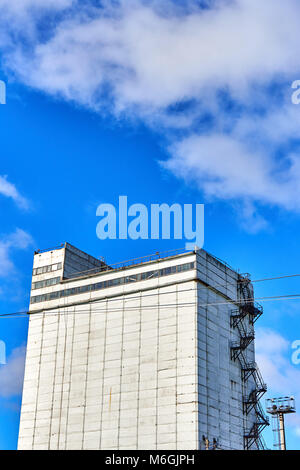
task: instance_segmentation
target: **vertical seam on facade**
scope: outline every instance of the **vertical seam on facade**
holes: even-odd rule
[[[206,326],[205,331],[206,339],[205,337],[206,343],[206,434],[205,438],[209,439],[209,402],[208,393],[209,375],[209,371],[208,362],[209,358],[208,345],[208,308],[207,304],[205,308]],[[209,303],[209,298],[210,292],[208,289],[206,292],[206,303]],[[206,278],[208,274],[208,268],[207,263],[208,265],[207,256],[206,259]]]
[[[82,451],[84,448],[84,442],[85,430],[86,412],[87,392],[88,379],[89,375],[88,373],[89,357],[89,347],[90,343],[91,327],[91,303],[89,306],[89,314],[88,312],[89,318],[88,339],[87,348],[87,352],[86,373],[85,387],[84,396],[84,400],[83,409],[84,407],[83,414],[83,422],[82,441]]]
[[[102,443],[102,436],[103,422],[103,418],[104,398],[104,383],[105,379],[104,374],[105,367],[106,349],[106,345],[107,327],[108,307],[108,299],[106,299],[105,319],[104,336],[104,341],[103,360],[103,372],[102,389],[102,393],[101,412],[101,420],[100,437],[99,448],[101,451]]]
[[[54,373],[53,382],[52,397],[51,404],[50,417],[49,430],[49,434],[48,449],[50,449],[51,445],[52,427],[54,403],[55,392],[56,378],[57,363],[58,349],[59,330],[60,316],[61,315],[58,315],[57,320],[57,328],[56,343],[56,347],[54,363]]]
[[[196,281],[196,286],[194,294],[195,298],[195,303],[194,316],[195,314],[194,323],[195,340],[194,349],[195,372],[195,387],[194,391],[195,395],[195,414],[194,412],[195,419],[195,423],[194,427],[195,427],[196,440],[195,447],[197,451],[199,447],[199,441],[198,408],[199,408],[198,401],[198,284]],[[195,262],[196,268],[196,276],[197,274],[197,253]]]
[[[37,416],[38,408],[39,396],[40,380],[42,361],[41,359],[43,347],[44,329],[44,321],[45,315],[43,312],[42,316],[42,320],[41,337],[40,351],[39,362],[39,369],[37,387],[37,391],[35,407],[35,412],[34,427],[34,431],[32,444],[33,450],[35,445],[36,429]]]
[[[139,321],[139,338],[138,359],[138,373],[137,402],[137,414],[136,445],[136,451],[139,447],[139,443],[138,445],[139,439],[139,415],[140,395],[140,377],[141,357],[141,335],[142,315],[142,292],[140,292],[140,300]]]
[[[159,342],[160,334],[159,336],[160,316],[160,288],[159,286],[157,287],[158,293],[158,299],[157,303],[158,309],[158,313],[157,334],[157,349],[156,370],[156,429],[155,434],[156,438],[155,447],[157,450],[158,446],[158,372],[159,352]]]
[[[176,445],[176,449],[178,449],[178,349],[179,345],[178,324],[179,319],[178,310],[178,284],[176,284],[176,294],[175,292],[176,300],[176,346],[175,357],[176,362],[175,387],[175,432]]]
[[[62,375],[62,380],[61,395],[59,411],[59,419],[58,438],[58,449],[60,449],[61,426],[62,411],[63,391],[65,372],[65,362],[66,346],[67,330],[68,318],[68,314],[65,314],[65,328],[64,347],[63,353],[62,368],[63,368]],[[64,313],[61,313],[59,308],[58,313],[59,311],[59,316],[64,315]]]
[[[122,320],[121,341],[121,348],[120,369],[120,374],[119,395],[119,406],[118,425],[117,429],[118,435],[117,440],[118,444],[117,447],[119,450],[120,444],[120,433],[121,425],[120,427],[121,419],[121,409],[122,393],[121,395],[122,389],[122,382],[123,372],[122,374],[123,368],[123,358],[124,338],[124,317],[125,313],[124,304],[124,297],[123,295],[122,304]]]
[[[75,307],[73,307],[74,311],[73,312],[73,320],[72,339],[70,349],[70,367],[69,382],[69,386],[67,404],[67,408],[66,406],[67,412],[65,428],[65,447],[67,450],[68,432],[69,413],[70,409],[70,398],[71,388],[72,382],[71,384],[72,374],[73,354],[74,337],[75,333]]]

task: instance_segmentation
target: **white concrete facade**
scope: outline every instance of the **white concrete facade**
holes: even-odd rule
[[[250,429],[256,420],[255,413],[243,414],[243,398],[246,389],[242,381],[240,362],[231,360],[230,351],[231,341],[237,340],[237,332],[230,326],[230,315],[238,296],[237,284],[239,277],[237,273],[202,250],[143,263],[123,269],[87,273],[71,279],[75,272],[102,267],[103,263],[67,244],[59,249],[35,254],[32,297],[18,449],[199,449],[202,445],[202,436],[217,440],[220,448],[243,449],[245,429]],[[59,276],[61,280],[53,285],[36,284]],[[247,353],[249,361],[254,361],[254,348],[252,344]],[[46,266],[54,266],[56,270],[40,269]],[[47,299],[38,296],[48,295]]]

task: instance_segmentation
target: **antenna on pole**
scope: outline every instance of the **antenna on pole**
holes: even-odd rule
[[[286,414],[295,413],[296,411],[295,401],[294,397],[282,397],[278,398],[266,399],[266,409],[268,413],[272,415],[273,430],[274,440],[274,449],[281,450],[286,450],[285,420],[284,417]]]

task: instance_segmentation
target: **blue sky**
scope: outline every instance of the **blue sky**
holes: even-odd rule
[[[100,241],[96,236],[96,207],[103,202],[117,204],[119,195],[127,195],[129,203],[205,203],[205,249],[226,261],[241,272],[250,272],[254,279],[297,273],[300,259],[298,243],[300,198],[299,183],[300,106],[291,104],[291,83],[300,77],[300,65],[298,55],[299,4],[292,0],[259,2],[255,0],[196,2],[186,0],[184,9],[176,9],[176,2],[168,1],[163,7],[154,1],[79,2],[68,0],[46,0],[41,7],[35,0],[22,0],[18,9],[5,0],[0,0],[0,53],[1,61],[0,78],[7,83],[7,105],[0,105],[1,168],[0,173],[0,297],[1,313],[24,311],[28,306],[33,249],[51,247],[67,241],[96,256],[103,256],[111,263],[161,250],[184,247],[184,240],[130,240]],[[257,352],[259,363],[269,386],[268,396],[290,394],[300,398],[300,367],[291,363],[291,343],[299,338],[299,300],[264,302],[264,314],[258,325]],[[6,341],[8,364],[0,366],[0,449],[16,448],[20,403],[21,377],[27,333],[27,318],[1,319],[0,324],[0,340]],[[257,297],[300,293],[299,279],[295,278],[255,284]],[[288,443],[290,448],[300,449],[300,421],[297,415],[289,418]],[[272,436],[269,430],[266,437],[271,448]]]

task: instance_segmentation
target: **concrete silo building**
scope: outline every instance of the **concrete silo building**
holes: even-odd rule
[[[68,244],[56,249],[35,253],[33,270],[28,341],[18,449],[201,449],[210,448],[233,449],[263,449],[261,433],[267,422],[258,400],[266,390],[255,361],[254,342],[254,325],[263,310],[253,302],[253,289],[248,276],[242,276],[224,263],[202,250],[154,256],[110,266]]]

